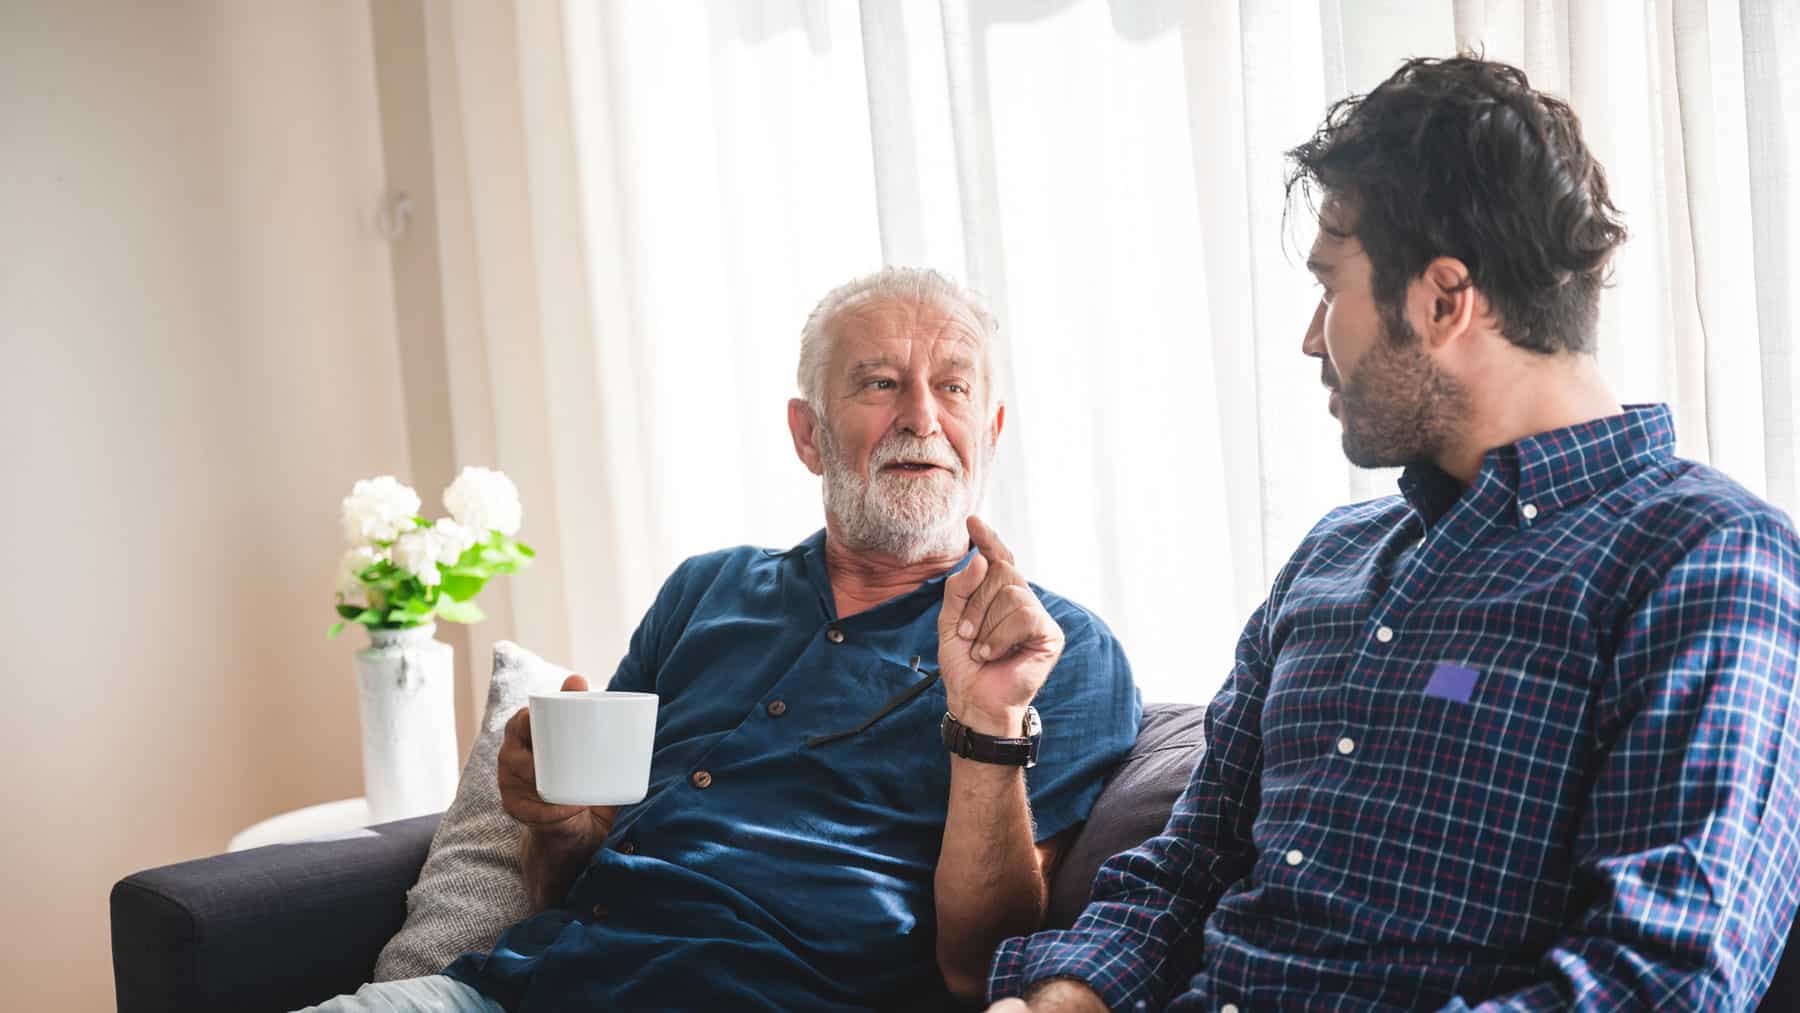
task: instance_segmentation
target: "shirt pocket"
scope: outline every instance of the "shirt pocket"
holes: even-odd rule
[[[797,759],[805,773],[805,782],[826,798],[849,799],[872,820],[923,828],[940,836],[948,803],[949,759],[941,743],[940,724],[948,706],[941,681],[935,680],[921,691],[910,693],[924,676],[909,667],[882,660],[866,666],[856,692],[833,711],[831,727],[809,728],[806,740],[797,746]],[[905,694],[906,700],[881,713]]]
[[[1590,692],[1585,683],[1553,664],[1512,667],[1483,666],[1474,660],[1425,663],[1407,685],[1390,690],[1390,712],[1409,763],[1436,791],[1468,807],[1470,814],[1496,812],[1524,816],[1523,805],[1544,805],[1564,793],[1558,787],[1577,774],[1586,750]]]

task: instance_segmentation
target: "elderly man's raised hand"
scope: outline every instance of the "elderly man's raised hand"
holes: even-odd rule
[[[1044,608],[998,535],[977,517],[971,516],[966,523],[977,554],[963,571],[947,579],[939,622],[938,661],[952,714],[970,729],[986,735],[1017,736],[1023,733],[1024,713],[1062,654],[1064,632]]]

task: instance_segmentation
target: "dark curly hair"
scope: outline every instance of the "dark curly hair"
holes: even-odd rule
[[[1315,202],[1340,204],[1354,217],[1349,233],[1359,239],[1372,264],[1372,287],[1377,306],[1397,311],[1407,286],[1437,256],[1455,257],[1469,267],[1470,283],[1485,295],[1507,340],[1539,353],[1593,351],[1599,295],[1611,255],[1627,235],[1609,195],[1603,170],[1582,140],[1578,117],[1566,103],[1531,88],[1524,72],[1512,66],[1466,54],[1453,59],[1410,59],[1372,92],[1335,102],[1312,139],[1286,153],[1293,164],[1286,183],[1290,209],[1298,189]]]

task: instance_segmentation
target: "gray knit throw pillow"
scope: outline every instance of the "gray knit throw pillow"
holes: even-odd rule
[[[527,916],[528,902],[519,863],[519,827],[501,808],[497,784],[497,755],[507,720],[528,702],[529,693],[556,691],[569,672],[508,641],[495,643],[492,679],[480,732],[473,743],[454,798],[436,830],[421,875],[407,895],[407,918],[401,930],[385,945],[377,961],[373,980],[379,982],[439,973],[461,953],[490,950],[503,930]]]

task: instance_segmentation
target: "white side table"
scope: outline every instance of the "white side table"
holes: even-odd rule
[[[354,835],[370,823],[367,799],[359,797],[315,805],[276,815],[244,829],[230,839],[226,850],[233,852],[274,844]]]

